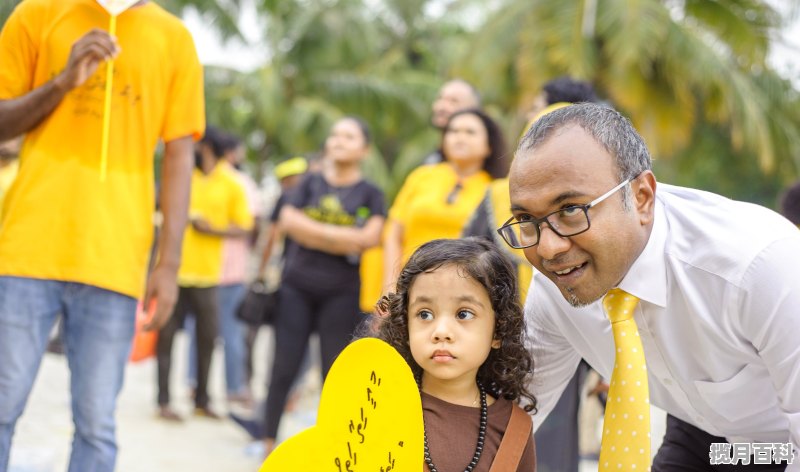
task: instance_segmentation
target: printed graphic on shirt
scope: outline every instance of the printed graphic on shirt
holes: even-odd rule
[[[303,209],[306,215],[315,220],[324,223],[345,226],[353,226],[357,225],[357,216],[349,213],[345,210],[338,195],[330,193],[321,196],[317,207],[309,206]],[[369,209],[365,207],[360,207],[356,213],[360,218],[365,219],[363,215],[365,210],[369,213]]]
[[[77,116],[88,115],[100,121],[103,116],[104,96],[106,84],[105,77],[99,71],[91,77],[80,87],[75,90],[70,98],[74,104],[74,114]],[[121,106],[127,105],[134,107],[142,101],[142,95],[134,90],[131,84],[122,83],[116,69],[112,81],[112,94],[122,100],[113,100],[111,104],[112,112]]]

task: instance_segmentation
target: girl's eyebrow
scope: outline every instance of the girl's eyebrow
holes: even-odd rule
[[[456,301],[460,303],[468,302],[479,306],[484,309],[484,306],[478,299],[473,296],[468,294],[465,294],[460,296],[456,297]],[[409,303],[411,304],[424,303],[431,303],[434,301],[433,297],[423,295],[419,295]]]
[[[458,300],[456,301],[463,302],[469,302],[477,305],[483,308],[484,306],[479,300],[471,295],[462,295],[456,299]]]
[[[433,302],[433,298],[427,296],[421,295],[422,296],[418,296],[409,303],[429,303]]]

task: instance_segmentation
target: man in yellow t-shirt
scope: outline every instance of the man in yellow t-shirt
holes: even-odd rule
[[[2,218],[2,208],[5,195],[15,179],[18,172],[19,164],[18,159],[19,149],[21,141],[21,136],[7,141],[0,141],[0,218]]]
[[[195,391],[195,414],[217,419],[218,415],[210,409],[207,383],[219,320],[218,288],[221,281],[224,238],[237,237],[247,237],[253,225],[253,218],[244,187],[230,164],[224,160],[224,135],[217,129],[209,127],[199,145],[197,168],[193,172],[190,206],[191,225],[187,227],[183,243],[183,258],[178,275],[179,297],[173,315],[160,331],[157,346],[158,372],[158,395],[159,415],[164,419],[177,421],[182,418],[170,408],[169,381],[173,340],[176,332],[182,325],[187,314],[192,313],[195,317],[195,326],[197,350],[197,383]]]
[[[0,141],[25,133],[18,176],[6,196],[0,228],[0,471],[7,470],[12,433],[31,389],[51,328],[62,312],[66,353],[71,372],[71,390],[75,430],[69,472],[113,471],[117,453],[114,413],[134,330],[136,299],[158,301],[150,329],[164,324],[177,298],[176,280],[189,194],[193,142],[204,130],[202,71],[191,36],[181,22],[156,4],[142,0],[117,16],[116,38],[105,32],[111,17],[96,0],[23,0],[9,17],[0,36]],[[165,220],[159,237],[158,261],[148,279],[146,272],[153,231],[154,188],[154,152],[159,139],[165,143],[160,198]],[[110,105],[110,129],[106,180],[100,179],[100,160],[105,94],[106,61],[115,58]]]

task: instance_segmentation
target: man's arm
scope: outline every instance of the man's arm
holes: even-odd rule
[[[81,85],[95,72],[101,62],[114,58],[119,52],[116,40],[100,29],[93,29],[73,44],[67,64],[63,71],[53,79],[28,93],[14,99],[0,100],[0,142],[28,132],[41,123],[61,102],[68,92]]]
[[[797,276],[797,269],[800,265],[800,237],[792,237],[777,241],[759,254],[742,279],[743,291],[738,309],[742,333],[752,344],[767,367],[782,410],[786,415],[790,433],[787,440],[792,443],[796,456],[793,464],[786,471],[800,471],[800,349],[797,344],[800,331],[800,280]],[[760,399],[742,399],[743,405]]]
[[[144,328],[146,330],[157,330],[165,324],[172,312],[178,296],[177,275],[181,260],[181,247],[183,235],[187,225],[192,170],[194,165],[193,141],[190,135],[167,142],[162,167],[162,181],[160,195],[160,207],[164,217],[158,243],[158,259],[155,267],[149,277],[145,294],[144,306],[148,307],[151,300],[157,300],[156,314]]]
[[[581,358],[548,317],[561,315],[544,297],[551,296],[560,296],[560,294],[547,294],[537,285],[551,283],[543,277],[533,277],[525,305],[525,312],[528,340],[534,362],[534,373],[530,388],[537,401],[537,411],[534,417],[534,432],[541,426],[555,406],[576,370]]]

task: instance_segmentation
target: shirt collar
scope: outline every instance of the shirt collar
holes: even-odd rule
[[[619,288],[633,295],[642,300],[666,308],[667,286],[666,264],[665,260],[666,254],[665,248],[668,225],[666,220],[664,204],[656,197],[655,202],[653,227],[645,248],[635,261],[619,285]]]

